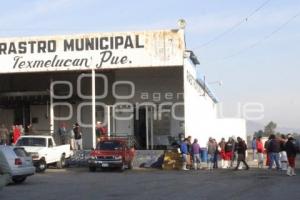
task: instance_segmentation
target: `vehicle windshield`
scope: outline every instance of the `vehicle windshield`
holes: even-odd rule
[[[97,144],[97,148],[95,149],[100,150],[118,150],[122,149],[122,144],[118,141],[102,141]]]
[[[46,142],[45,138],[23,138],[19,139],[16,145],[19,146],[31,146],[46,147]]]

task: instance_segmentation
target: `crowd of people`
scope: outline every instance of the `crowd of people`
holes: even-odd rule
[[[258,161],[258,168],[263,168],[264,164],[264,159],[266,165],[268,169],[272,169],[274,164],[277,170],[287,171],[287,175],[292,176],[296,175],[295,172],[295,164],[297,152],[299,151],[299,147],[296,141],[291,134],[285,135],[281,135],[279,138],[272,134],[264,143],[261,136],[253,138],[252,142],[253,160]]]
[[[15,124],[10,127],[10,130],[5,124],[1,124],[0,129],[0,145],[8,145],[15,144],[18,139],[21,135],[27,135],[32,133],[32,125],[30,124],[26,125],[25,128],[21,125],[19,124]]]
[[[80,126],[77,122],[73,125],[72,129],[68,129],[67,123],[63,122],[61,123],[56,135],[56,140],[57,140],[59,144],[70,144],[72,149],[75,150],[81,150],[83,149],[82,142],[82,130]],[[107,129],[105,125],[100,121],[99,120],[96,124],[96,141],[99,142],[100,140],[100,138],[108,136],[107,135]]]
[[[207,169],[211,171],[215,169],[219,168],[218,163],[221,162],[221,168],[232,168],[236,170],[240,169],[244,166],[247,171],[250,168],[246,160],[247,150],[247,143],[240,137],[235,138],[231,136],[226,142],[224,137],[219,143],[213,138],[210,137],[205,147],[201,149],[197,139],[194,139],[193,144],[191,136],[189,136],[182,141],[180,145],[180,152],[181,152],[183,161],[182,170],[188,170],[188,165],[195,169],[201,169],[201,157],[204,158],[207,163]],[[264,143],[261,137],[254,138],[252,141],[253,161],[257,163],[258,168],[264,168],[264,161],[266,160],[265,164],[267,169],[272,169],[275,163],[275,165],[278,170],[286,171],[289,176],[295,175],[295,160],[298,149],[296,141],[291,134],[287,135],[283,135],[279,138],[272,134]],[[234,161],[237,164],[234,166]],[[239,164],[243,163],[243,165]]]
[[[188,165],[195,169],[201,169],[202,158],[206,156],[207,167],[209,171],[219,168],[219,160],[222,168],[233,168],[236,170],[243,168],[244,165],[246,170],[248,170],[249,166],[246,160],[247,150],[246,142],[241,137],[231,137],[226,141],[224,137],[218,142],[213,138],[210,137],[205,147],[201,149],[196,137],[192,143],[192,137],[190,136],[182,140],[180,147],[183,160],[182,170],[188,170]],[[291,134],[278,136],[271,134],[268,139],[264,141],[262,137],[254,137],[251,143],[251,145],[253,156],[253,161],[257,162],[258,168],[264,168],[272,169],[274,165],[277,170],[286,171],[287,175],[292,176],[296,175],[295,171],[296,155],[299,150],[299,147]],[[55,139],[58,144],[69,144],[73,150],[82,150],[82,132],[81,128],[77,122],[69,129],[67,123],[62,122],[54,136]],[[34,131],[31,124],[28,124],[24,129],[22,125],[13,125],[10,130],[3,124],[0,125],[0,145],[8,145],[15,144],[20,136],[34,134]],[[96,139],[98,143],[103,137],[107,137],[107,129],[102,122],[98,121],[96,125]]]
[[[74,150],[81,150],[83,149],[82,140],[82,130],[80,126],[77,122],[73,124],[73,126],[69,128],[68,124],[66,122],[62,122],[57,130],[53,135],[54,138],[57,144],[63,145],[64,144],[70,144],[71,148]],[[0,129],[0,145],[11,145],[16,143],[20,136],[25,135],[29,135],[40,134],[34,130],[32,124],[25,125],[25,129],[22,125],[17,124],[12,126],[10,130],[4,125],[6,124],[1,124]],[[102,122],[98,121],[96,125],[96,135],[97,141],[100,141],[100,138],[106,136],[107,134],[107,129]]]

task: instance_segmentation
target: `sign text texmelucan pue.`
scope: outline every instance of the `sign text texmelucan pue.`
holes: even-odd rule
[[[43,68],[54,67],[62,67],[79,66],[90,67],[93,58],[74,58],[60,59],[59,55],[55,54],[58,47],[56,40],[44,40],[39,41],[24,41],[4,43],[0,43],[0,55],[17,54],[13,59],[14,60],[13,69],[17,68],[21,69],[26,68],[38,68],[45,67]],[[121,57],[113,56],[112,50],[117,49],[125,49],[144,48],[144,46],[140,40],[139,35],[132,36],[128,35],[126,36],[104,37],[98,37],[75,39],[64,39],[61,51],[67,52],[96,51],[100,51],[100,62],[96,64],[97,69],[98,68],[102,67],[102,63],[109,62],[112,64],[118,64],[116,63],[126,64],[127,62],[131,62],[126,55]],[[55,55],[51,59],[43,60],[24,60],[22,54],[27,54],[31,54],[38,53],[38,54],[49,53],[54,53]]]

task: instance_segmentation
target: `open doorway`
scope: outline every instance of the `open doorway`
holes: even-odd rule
[[[30,124],[31,120],[30,122],[30,106],[27,104],[26,104],[19,106],[15,107],[14,112],[14,123],[19,125],[23,125],[23,127],[24,127],[29,124]]]
[[[134,124],[134,134],[136,142],[136,148],[139,149],[145,149],[147,148],[147,144],[146,140],[147,136],[146,119],[146,108],[144,107],[140,107],[135,109],[139,109],[134,111],[134,118],[135,119]]]

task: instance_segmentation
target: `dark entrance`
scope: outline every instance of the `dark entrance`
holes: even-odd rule
[[[30,124],[30,106],[27,104],[23,105],[19,105],[21,106],[18,105],[15,109],[14,112],[14,123],[18,125],[23,125],[23,127],[24,127],[29,124]]]
[[[138,108],[138,110],[139,111],[135,110],[134,115],[135,122],[134,120],[134,134],[136,142],[136,148],[139,149],[146,149],[146,108],[143,108],[142,107]]]

